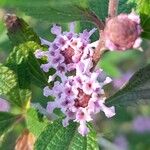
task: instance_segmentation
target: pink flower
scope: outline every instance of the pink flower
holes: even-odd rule
[[[43,95],[47,97],[51,95],[52,95],[52,93],[51,89],[47,86],[43,89]]]
[[[78,128],[78,132],[83,136],[86,136],[88,134],[89,130],[87,126],[86,127],[86,122],[84,121],[82,122],[81,122]]]
[[[102,103],[103,104],[100,104],[101,109],[105,114],[108,118],[110,118],[115,115],[115,110],[114,106],[113,106],[109,108],[107,107]]]
[[[39,49],[37,50],[36,50],[34,54],[35,54],[35,57],[39,59],[43,57],[44,56],[46,56],[46,53],[43,51]]]
[[[44,72],[48,72],[51,67],[51,64],[49,63],[45,64],[42,64],[40,67],[42,68]]]
[[[74,121],[78,122],[82,122],[86,120],[88,122],[92,120],[91,116],[90,115],[86,109],[87,108],[81,108],[83,107],[79,108],[77,112],[76,113],[76,120]]]
[[[54,81],[54,86],[50,88],[47,85],[44,89],[43,93],[46,97],[53,96],[55,100],[51,102],[48,102],[47,107],[47,112],[52,113],[55,108],[59,108],[63,112],[66,117],[63,119],[62,123],[65,128],[68,125],[70,120],[79,123],[78,131],[81,135],[85,136],[89,131],[87,126],[87,122],[92,121],[93,115],[101,111],[103,111],[107,117],[111,117],[116,114],[113,106],[109,108],[104,105],[105,101],[105,97],[104,90],[102,89],[105,84],[109,83],[111,79],[105,75],[102,80],[103,73],[101,69],[98,69],[92,72],[90,71],[93,66],[92,58],[94,50],[93,51],[93,46],[90,42],[90,36],[94,33],[96,29],[90,31],[84,30],[83,33],[78,34],[74,33],[74,22],[70,26],[70,32],[62,32],[61,27],[54,25],[51,30],[52,33],[56,35],[56,37],[52,43],[51,41],[49,45],[48,51],[37,51],[35,55],[38,59],[47,56],[47,63],[40,66],[46,72],[48,72],[50,68],[54,68],[56,71],[54,75],[49,76],[48,82]],[[59,77],[59,81],[57,81],[57,77]]]
[[[40,38],[41,42],[41,45],[44,45],[51,46],[51,42],[48,41],[44,39]]]
[[[142,41],[140,37],[140,35],[142,31],[140,24],[140,17],[133,12],[128,15],[129,14],[121,14],[111,19],[108,19],[104,32],[105,38],[105,47],[112,51],[115,50],[123,50],[135,48],[139,48]]]
[[[51,29],[51,33],[56,35],[60,35],[61,34],[61,30],[62,30],[60,26],[54,25],[53,26]]]

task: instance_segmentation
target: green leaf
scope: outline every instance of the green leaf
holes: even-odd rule
[[[143,31],[142,36],[143,38],[150,39],[150,0],[137,0],[137,10],[140,14],[141,19],[141,23]]]
[[[35,110],[33,109],[29,109],[27,113],[26,119],[27,125],[27,127],[30,131],[31,132],[37,137],[38,137],[48,124],[43,118],[43,116]]]
[[[4,134],[0,137],[0,149],[10,150],[15,149],[15,145],[16,143],[15,142],[17,139],[19,135],[20,134],[16,133],[16,130],[15,132],[14,127],[11,131]]]
[[[14,72],[7,67],[1,64],[0,65],[0,95],[5,94],[3,95],[7,94],[6,95],[10,92],[11,89],[17,85],[17,78]]]
[[[131,0],[119,0],[119,4],[118,11],[120,13],[129,13],[134,9],[135,9],[137,4],[135,4],[137,3]]]
[[[138,12],[142,13],[143,14],[150,15],[150,0],[136,0],[137,4],[137,8]]]
[[[135,60],[133,61],[137,60],[137,59],[140,54],[135,51],[130,50],[132,51],[118,52],[119,51],[115,52],[108,52],[103,55],[103,59],[100,61],[99,61],[98,65],[106,72],[107,72],[109,76],[114,77],[118,77],[122,74],[121,73],[118,66],[124,61],[131,60]]]
[[[24,124],[23,120],[22,122],[19,123],[17,122],[13,124],[13,128],[9,128],[12,130],[9,130],[3,134],[0,138],[0,149],[3,150],[14,150],[15,148],[16,142],[18,138],[23,131],[25,127]],[[19,121],[19,120],[20,119],[16,120]]]
[[[40,63],[35,57],[33,53],[36,52],[34,51],[41,48],[41,46],[36,43],[32,41],[30,41],[25,43],[18,45],[20,46],[16,46],[10,55],[7,60],[7,64],[6,65],[17,73],[19,81],[19,87],[24,89],[25,88],[30,88],[30,84],[31,82],[34,83],[39,86],[44,87],[46,84],[47,86],[47,78],[43,71],[42,71],[40,67]]]
[[[18,105],[16,106],[22,107],[26,106],[26,105],[31,98],[31,93],[29,89],[25,89],[25,87],[23,87],[23,83],[24,81],[26,85],[26,83],[24,80],[19,86],[18,77],[14,71],[7,67],[1,64],[0,65],[0,95],[4,95],[8,96],[8,101],[13,104]]]
[[[14,46],[18,45],[22,43],[28,42],[29,41],[33,41],[37,43],[40,43],[40,39],[39,38],[30,26],[22,19],[17,17],[18,16],[8,14],[6,17],[5,22],[5,23],[7,27],[8,33],[7,33],[9,38],[13,45]]]
[[[89,19],[88,12],[89,14],[89,10],[87,10],[87,0],[83,0],[82,2],[79,0],[70,0],[72,1],[64,0],[56,0],[58,1],[52,0],[42,0],[44,1],[36,0],[31,1],[29,0],[23,1],[13,0],[10,2],[6,0],[1,2],[0,3],[3,7],[18,8],[22,11],[23,11],[28,15],[37,18],[38,20],[40,19],[48,21],[53,23],[54,22],[68,22],[76,20],[82,20]]]
[[[13,45],[16,46],[10,54],[10,56],[8,57],[6,65],[10,68],[15,71],[18,76],[19,82],[19,87],[23,88],[27,88],[30,89],[30,85],[31,81],[32,81],[38,84],[38,86],[43,86],[45,85],[47,81],[46,77],[42,71],[40,67],[40,63],[39,62],[35,57],[33,53],[35,52],[35,50],[43,48],[38,44],[40,43],[40,39],[39,38],[33,30],[24,20],[19,18],[14,15],[7,15],[5,22],[7,27],[8,33],[9,38]]]
[[[105,18],[108,17],[108,6],[109,0],[87,0],[89,1],[89,5],[90,9],[96,13],[97,15],[97,17],[98,15],[100,19],[101,18],[103,20],[107,19]]]
[[[89,8],[96,13],[97,16],[103,20],[105,20],[108,16],[108,10],[109,0],[88,0],[89,2]],[[132,2],[128,0],[119,0],[119,4],[117,5],[119,5],[118,9],[118,13],[130,13],[132,9],[136,7],[136,3],[134,2]]]
[[[20,118],[21,120],[21,116],[20,115],[16,115],[6,112],[0,112],[0,135],[1,135],[13,126],[15,122],[19,120]]]
[[[143,31],[141,36],[144,38],[149,39],[150,39],[150,15],[142,14],[140,15],[141,19],[141,23]]]
[[[150,98],[150,69],[150,65],[147,65],[147,66],[141,69],[133,75],[125,87],[119,91],[114,95],[106,100],[106,104],[111,105],[117,106],[124,105],[126,106],[130,104],[135,104],[141,100],[149,100]]]
[[[52,123],[53,124],[48,125],[44,131],[41,134],[37,140],[35,144],[35,149],[38,150],[49,150],[51,149],[56,150],[60,149],[58,150],[98,150],[98,148],[96,140],[95,132],[91,129],[92,130],[87,137],[84,137],[80,135],[77,131],[77,124],[75,123],[69,123],[71,124],[67,127],[65,129],[62,125],[61,121],[57,121],[57,120]]]

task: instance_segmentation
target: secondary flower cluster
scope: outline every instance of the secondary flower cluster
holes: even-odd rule
[[[140,25],[140,17],[136,14],[133,12],[129,14],[121,14],[113,18],[107,20],[106,26],[104,31],[105,37],[105,45],[108,49],[113,51],[114,50],[121,50],[134,49],[139,48],[142,41],[142,40],[140,37],[140,35],[142,31],[142,29]]]
[[[47,109],[48,112],[52,113],[55,108],[60,108],[63,113],[64,113],[66,117],[63,121],[63,126],[66,127],[69,123],[70,120],[72,120],[79,123],[78,131],[82,136],[86,135],[89,131],[87,126],[87,122],[92,121],[93,115],[101,111],[103,111],[108,118],[109,118],[115,115],[115,110],[113,106],[109,108],[105,106],[105,101],[106,97],[103,88],[103,86],[111,81],[111,79],[105,75],[101,69],[97,69],[91,72],[91,68],[93,67],[92,56],[94,51],[93,44],[90,44],[90,37],[96,29],[90,31],[84,30],[83,33],[77,34],[74,31],[74,23],[70,23],[70,32],[62,32],[61,26],[53,25],[51,32],[56,35],[56,37],[53,42],[49,42],[45,40],[41,39],[42,43],[48,46],[48,51],[37,50],[34,55],[38,58],[47,57],[47,63],[40,66],[46,72],[48,72],[50,68],[55,68],[56,72],[54,75],[50,76],[48,82],[54,82],[54,86],[51,88],[47,86],[44,89],[44,94],[46,97],[50,96],[54,96],[55,100],[51,102],[48,102]],[[57,75],[59,78],[59,80],[56,80]]]

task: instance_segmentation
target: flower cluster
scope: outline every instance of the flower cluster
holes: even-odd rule
[[[104,31],[105,37],[105,47],[112,51],[115,50],[124,50],[132,48],[134,49],[139,48],[142,41],[142,40],[140,37],[140,35],[142,31],[140,24],[140,17],[133,12],[129,14],[121,14],[113,18],[107,20],[106,26]]]
[[[106,97],[103,88],[103,86],[111,81],[111,79],[105,75],[101,69],[95,69],[95,71],[91,71],[92,67],[93,67],[92,58],[94,50],[93,48],[94,44],[90,42],[90,37],[96,29],[90,31],[84,30],[83,33],[77,34],[74,31],[74,23],[70,23],[70,32],[62,32],[61,26],[53,25],[51,32],[56,35],[56,37],[53,42],[49,42],[45,40],[41,39],[42,43],[48,45],[48,51],[37,50],[34,55],[38,58],[47,57],[47,63],[40,66],[46,72],[48,72],[50,68],[54,68],[56,71],[54,75],[50,76],[48,82],[54,82],[54,86],[51,88],[47,86],[44,89],[44,95],[47,97],[51,95],[55,97],[55,100],[51,102],[48,102],[47,109],[48,112],[52,113],[55,108],[60,108],[65,115],[66,116],[62,122],[64,127],[68,125],[70,120],[72,120],[79,123],[78,131],[82,136],[86,135],[89,131],[87,126],[87,122],[92,121],[93,115],[101,111],[103,111],[108,118],[109,118],[115,115],[115,110],[113,106],[109,108],[105,106],[105,101]],[[61,79],[56,80],[57,75]]]

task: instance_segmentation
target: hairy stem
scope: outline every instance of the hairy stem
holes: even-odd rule
[[[90,11],[89,14],[88,14],[91,19],[98,28],[100,30],[104,30],[105,25],[102,20],[99,19],[95,13]]]
[[[99,24],[99,34],[100,36],[98,45],[95,50],[93,56],[93,68],[90,70],[94,70],[95,66],[96,66],[102,55],[106,49],[105,48],[105,44],[104,29],[105,27],[103,23],[102,25],[100,20],[99,22],[96,23],[98,24],[97,27]],[[109,3],[108,14],[110,18],[115,17],[117,15],[118,5],[119,0],[109,0]],[[98,20],[97,17],[96,20]]]
[[[102,55],[106,49],[105,48],[105,44],[104,39],[105,41],[103,31],[101,31],[100,34],[100,36],[98,44],[96,48],[95,49],[93,56],[93,68],[90,70],[94,70],[95,67],[100,59]]]
[[[108,14],[110,18],[115,17],[117,15],[118,7],[119,0],[109,0],[109,3]]]

